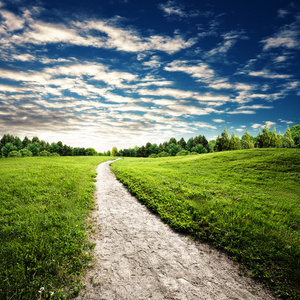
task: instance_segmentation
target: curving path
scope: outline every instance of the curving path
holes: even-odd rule
[[[97,187],[97,199],[98,209],[94,215],[96,226],[101,226],[100,233],[94,236],[95,248],[95,264],[88,272],[86,276],[86,287],[81,292],[77,299],[103,299],[107,300],[120,299],[151,299],[155,300],[166,299],[204,299],[262,299],[266,300],[273,299],[268,292],[249,278],[239,275],[238,267],[224,255],[204,244],[196,243],[188,237],[174,232],[156,216],[151,213],[148,209],[137,201],[123,186],[110,171],[109,164],[112,162],[105,162],[98,166]]]

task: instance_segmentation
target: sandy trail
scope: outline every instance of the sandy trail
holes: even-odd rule
[[[104,299],[108,300],[119,299],[152,299],[156,300],[165,299],[219,299],[273,299],[273,297],[259,285],[249,278],[238,275],[238,267],[223,254],[204,244],[196,243],[188,237],[174,232],[156,216],[151,213],[148,209],[137,201],[121,184],[110,171],[109,166],[110,162],[105,162],[98,166],[97,187],[97,201],[99,209],[94,214],[97,225],[101,227],[100,234],[94,237],[96,245],[95,250],[96,261],[94,267],[88,271],[86,278],[86,287],[81,292],[77,299]]]

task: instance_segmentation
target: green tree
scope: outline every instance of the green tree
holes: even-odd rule
[[[186,145],[186,143],[183,137],[178,141],[178,144],[183,148],[181,149],[185,149]]]
[[[113,147],[111,153],[112,156],[115,156],[118,151],[116,147]]]
[[[150,155],[153,154],[158,154],[159,153],[159,149],[156,143],[153,144],[149,147]]]
[[[215,146],[214,147],[214,151],[217,152],[222,151],[221,138],[219,134],[218,135],[218,136],[216,140]]]
[[[33,156],[38,156],[40,151],[41,151],[41,147],[42,147],[40,143],[38,142],[33,142],[35,143],[30,143],[27,147],[28,150],[32,152]]]
[[[289,126],[287,126],[287,128],[284,134],[283,139],[283,147],[286,148],[292,148],[294,145],[294,141],[291,135],[291,132]]]
[[[170,139],[168,144],[173,144],[171,143],[176,144],[177,144],[177,142],[175,138],[173,137],[171,138]]]
[[[168,145],[168,151],[171,156],[176,156],[177,153],[182,150],[181,146],[174,143],[172,143]]]
[[[39,143],[40,143],[40,141],[38,137],[36,136],[34,136],[31,143],[32,143],[32,144],[36,142]]]
[[[279,146],[279,141],[276,131],[275,126],[271,135],[270,146],[270,147],[274,148],[278,148]]]
[[[59,147],[58,143],[53,143],[55,142],[51,143],[50,148],[50,152],[53,153],[59,153],[60,151],[60,145]]]
[[[250,149],[254,148],[254,144],[251,142],[249,133],[247,129],[246,130],[244,134],[241,139],[241,148],[244,149]]]
[[[214,152],[214,148],[216,144],[216,140],[210,140],[208,144],[209,148],[209,152]]]
[[[229,149],[232,150],[237,150],[238,148],[238,147],[236,139],[235,134],[233,131],[231,136]]]
[[[98,155],[97,151],[93,148],[87,148],[86,151],[85,150],[87,156],[97,156]]]
[[[22,149],[23,149],[23,145],[21,139],[18,137],[16,137],[14,142],[14,146],[16,146],[18,150],[18,151]]]
[[[0,141],[0,149],[1,149],[8,143],[10,143],[14,145],[15,139],[13,135],[8,134],[4,134]]]
[[[206,148],[201,144],[198,144],[192,148],[191,151],[192,152],[202,153],[206,153],[208,152]]]
[[[237,145],[237,149],[240,150],[242,149],[241,143],[241,139],[238,137],[236,137]]]
[[[262,142],[263,148],[267,148],[270,147],[271,139],[271,134],[268,127],[268,124],[266,123],[264,128],[262,132]]]
[[[299,125],[295,125],[290,128],[291,136],[294,142],[295,146],[295,147],[300,148],[300,125],[298,124]]]
[[[188,141],[186,145],[186,148],[185,149],[189,151],[191,151],[191,150],[195,145],[194,140],[195,139],[191,137]]]
[[[263,148],[263,137],[260,131],[260,129],[256,139],[255,147],[258,148]]]
[[[221,135],[221,150],[219,151],[225,151],[229,150],[230,145],[230,141],[227,131],[227,127],[225,127],[225,128]]]
[[[27,148],[27,147],[31,142],[27,136],[25,136],[22,142],[23,146],[23,148]]]
[[[9,153],[12,151],[17,151],[17,147],[13,145],[13,144],[9,142],[10,143],[6,143],[4,147],[2,147],[1,151],[3,156],[8,157]]]

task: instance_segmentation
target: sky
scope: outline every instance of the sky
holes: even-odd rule
[[[246,129],[255,137],[267,122],[271,131],[275,126],[277,133],[283,134],[287,127],[300,123],[300,1],[276,0],[196,0],[146,0],[8,0],[0,0],[0,136],[8,133],[23,138],[36,136],[51,143],[59,141],[74,147],[92,147],[99,151],[106,151],[115,146],[120,149],[144,145],[149,142],[158,144],[173,137],[177,139],[205,135],[208,140],[213,139],[227,127],[229,135],[234,131],[237,136],[242,136]]]

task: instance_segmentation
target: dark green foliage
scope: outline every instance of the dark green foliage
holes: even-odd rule
[[[241,142],[241,148],[244,149],[250,149],[254,148],[254,144],[251,142],[249,132],[248,134],[248,130],[247,129],[242,137]]]
[[[9,153],[12,151],[16,151],[17,149],[18,148],[11,143],[9,142],[7,143],[6,143],[4,147],[2,147],[1,151],[3,156],[8,157]]]
[[[161,216],[163,220],[177,230],[188,233],[201,240],[205,240],[225,251],[248,268],[250,274],[268,286],[278,296],[284,299],[300,299],[299,285],[300,279],[300,165],[300,149],[252,149],[250,150],[234,151],[193,156],[158,158],[154,160],[136,159],[128,159],[116,162],[111,167],[118,177],[139,200]]]
[[[21,150],[20,151],[20,152],[23,158],[24,157],[31,157],[32,156],[32,152],[30,151],[26,148],[25,148]]]
[[[266,122],[264,129],[263,129],[261,138],[262,148],[267,148],[271,146],[270,144],[271,142],[271,134],[268,128],[268,124]]]
[[[20,157],[22,156],[20,152],[15,150],[10,152],[9,151],[8,157],[13,157],[11,158]]]
[[[170,143],[167,148],[168,152],[171,156],[175,156],[178,152],[182,150],[181,146],[174,143]]]
[[[38,156],[40,152],[42,147],[40,143],[38,142],[33,142],[35,143],[30,143],[27,147],[28,150],[32,152],[33,156]]]
[[[45,150],[44,150],[40,152],[39,155],[40,156],[50,156],[51,154],[51,153]]]
[[[235,134],[236,133],[232,132],[232,137],[231,135],[229,150],[237,150],[238,148],[237,140],[236,139]]]
[[[23,146],[23,148],[27,148],[27,147],[31,142],[27,136],[25,136],[22,142]]]
[[[196,152],[200,154],[201,153],[206,153],[208,152],[206,148],[201,144],[197,144],[196,146],[191,149],[191,152]]]
[[[294,146],[294,142],[291,135],[291,130],[290,132],[289,126],[288,126],[285,133],[284,132],[283,141],[283,147],[288,148],[292,148]]]
[[[295,147],[300,148],[300,125],[295,125],[293,126],[292,126],[290,130],[292,138],[293,138],[295,145]]]
[[[189,154],[190,152],[186,150],[182,150],[180,151],[175,155],[178,156],[184,156]]]
[[[182,149],[185,149],[186,147],[186,143],[183,137],[178,141],[178,145],[180,145]]]

